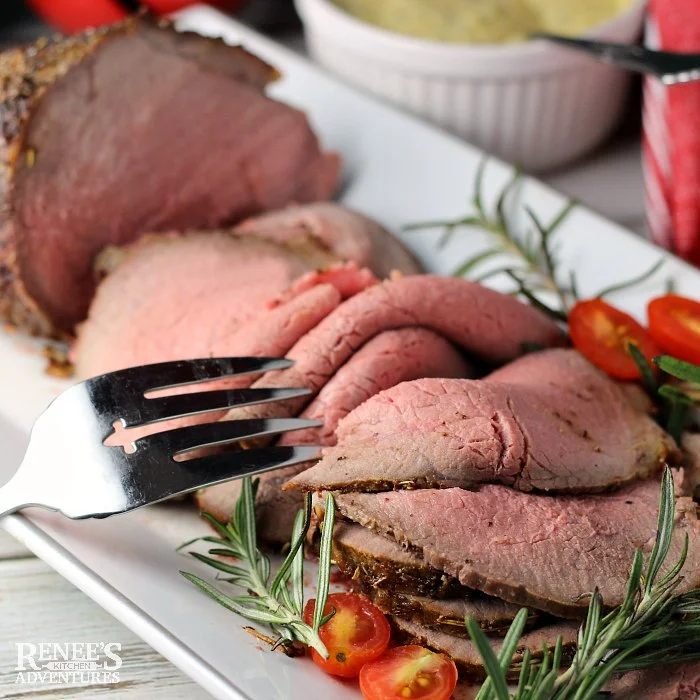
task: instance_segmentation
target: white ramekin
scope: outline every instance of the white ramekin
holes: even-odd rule
[[[372,26],[349,15],[327,0],[295,0],[303,22],[309,51],[318,62],[347,81],[385,97],[459,135],[487,151],[531,171],[551,169],[579,157],[600,143],[619,122],[627,93],[629,76],[621,70],[599,64],[588,57],[539,41],[505,45],[449,44],[406,37]],[[627,43],[637,39],[642,29],[646,2],[641,0],[628,11],[587,35],[596,38]]]

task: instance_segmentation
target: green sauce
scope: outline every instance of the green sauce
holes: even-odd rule
[[[440,41],[463,43],[501,43],[523,41],[535,31],[545,31],[562,34],[577,35],[609,20],[631,7],[635,0],[332,0],[335,4],[359,19],[391,31],[410,36]]]

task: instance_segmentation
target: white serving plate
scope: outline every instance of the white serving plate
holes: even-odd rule
[[[219,699],[305,700],[323,695],[341,700],[358,699],[356,687],[331,680],[306,660],[292,659],[261,649],[259,643],[242,629],[243,621],[215,604],[177,574],[180,569],[198,570],[197,563],[173,551],[180,542],[207,531],[190,507],[182,505],[156,507],[101,521],[73,522],[36,509],[3,519],[2,526]],[[179,16],[179,26],[241,43],[281,69],[285,77],[273,90],[276,96],[307,110],[325,145],[342,153],[346,165],[343,201],[383,221],[396,232],[407,222],[464,215],[477,167],[484,156],[480,151],[342,84],[298,56],[209,8],[195,8]],[[660,250],[614,224],[582,208],[575,211],[559,233],[561,259],[577,271],[583,295],[648,268],[662,254]],[[17,334],[0,334],[0,442],[3,452],[0,483],[4,483],[19,462],[32,421],[64,385],[45,376],[38,345]],[[404,237],[432,272],[450,273],[457,261],[485,244],[481,235],[459,236],[443,251],[435,252],[435,234],[411,234]],[[554,215],[565,201],[562,196],[535,181],[527,181],[522,198],[546,219]],[[679,292],[700,298],[700,272],[671,257],[665,268],[665,276],[673,276]],[[653,281],[617,297],[614,302],[642,317],[647,298],[663,291],[664,274]],[[509,167],[496,162],[489,167],[484,185],[489,199],[495,197],[509,177]],[[69,463],[71,455],[56,454],[56,470]]]

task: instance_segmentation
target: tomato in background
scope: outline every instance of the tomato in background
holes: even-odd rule
[[[569,313],[569,333],[575,348],[592,363],[614,378],[624,380],[636,380],[640,378],[640,371],[629,351],[629,345],[635,345],[649,362],[661,352],[649,332],[632,317],[599,299],[592,299],[576,303]]]
[[[651,301],[648,306],[649,327],[652,336],[663,351],[684,361],[700,365],[700,302],[674,294],[669,294]]]
[[[64,33],[71,34],[86,28],[113,23],[126,17],[129,13],[129,9],[137,5],[137,2],[122,0],[27,0],[30,7],[49,24]],[[197,0],[144,0],[140,3],[159,14],[165,14],[176,11],[190,5],[196,4]],[[242,0],[214,0],[208,4],[224,9],[233,9],[241,4]]]

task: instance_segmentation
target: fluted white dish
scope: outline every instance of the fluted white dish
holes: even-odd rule
[[[452,44],[402,36],[360,21],[327,0],[294,0],[304,25],[309,52],[319,63],[347,81],[376,93],[447,129],[482,148],[530,171],[549,170],[573,160],[597,146],[618,124],[623,111],[630,78],[624,71],[596,63],[591,58],[537,40],[512,44]],[[646,2],[641,0],[630,9],[589,34],[597,38],[628,43],[638,38],[642,29]]]

